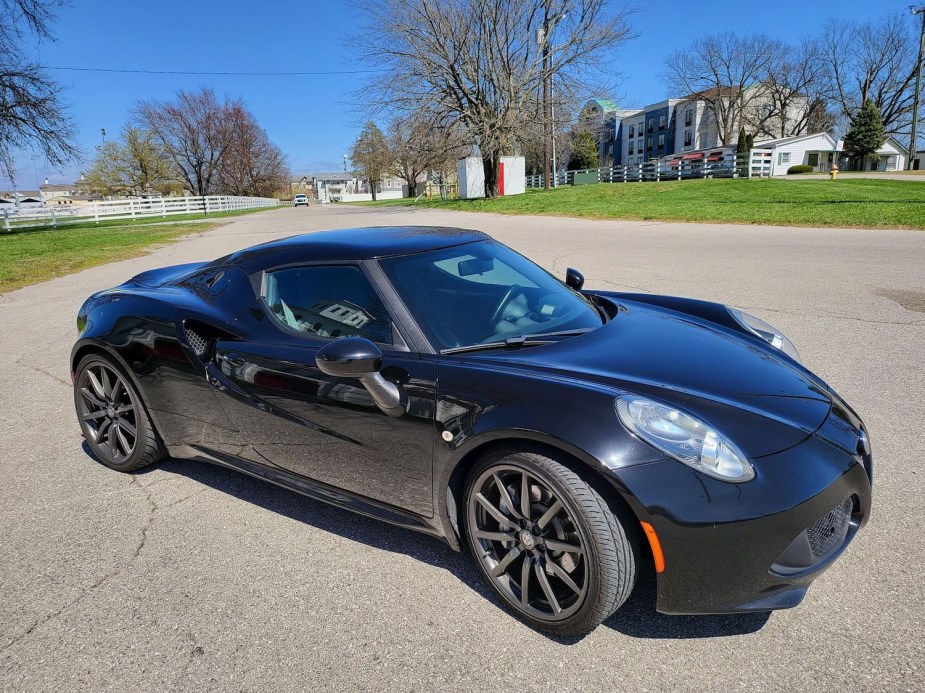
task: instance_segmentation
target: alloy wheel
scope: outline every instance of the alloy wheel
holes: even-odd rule
[[[516,608],[536,618],[548,621],[564,620],[580,609],[588,592],[589,581],[587,551],[575,521],[557,494],[536,474],[514,465],[496,465],[485,470],[473,484],[468,503],[468,530],[476,554],[487,574],[501,594]]]
[[[96,452],[107,457],[106,461],[117,464],[123,463],[131,457],[135,449],[138,433],[137,405],[133,394],[121,375],[104,363],[94,362],[81,372],[78,381],[78,413],[84,433]]]

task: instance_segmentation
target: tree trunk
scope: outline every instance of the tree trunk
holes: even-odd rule
[[[371,194],[372,196],[372,200],[375,201],[377,200],[376,194],[376,186],[375,182],[371,179],[369,181]]]
[[[495,152],[483,153],[482,159],[484,178],[485,198],[492,198],[496,197],[498,193],[498,179],[499,173],[498,166],[501,154],[500,150]]]

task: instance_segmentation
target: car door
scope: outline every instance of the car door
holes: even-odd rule
[[[249,445],[270,465],[428,517],[433,516],[432,465],[437,366],[406,349],[398,329],[369,278],[358,264],[322,264],[283,268],[263,273],[260,283],[260,308],[266,315],[249,340],[219,341],[216,345],[216,361],[221,373],[222,405]],[[404,389],[408,396],[407,413],[397,417],[382,413],[358,379],[327,376],[315,364],[316,351],[330,340],[349,336],[363,336],[377,343],[384,353],[381,374]]]

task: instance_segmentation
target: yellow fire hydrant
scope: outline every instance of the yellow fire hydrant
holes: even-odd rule
[[[837,164],[833,163],[829,172],[830,178],[833,181],[838,179],[839,168]]]

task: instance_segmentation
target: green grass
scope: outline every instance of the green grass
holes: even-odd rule
[[[167,243],[187,234],[203,231],[213,227],[210,223],[190,223],[126,226],[94,226],[92,222],[88,225],[74,225],[52,230],[21,230],[0,234],[0,293],[68,274],[109,262],[139,256],[152,245]]]
[[[733,179],[603,184],[560,188],[550,191],[528,191],[526,195],[476,200],[386,200],[373,203],[351,203],[361,205],[413,205],[441,209],[508,214],[528,214],[610,219],[735,223],[792,226],[883,228],[925,228],[925,182],[878,179],[852,179],[833,181],[818,178],[809,180],[775,179]]]
[[[167,221],[159,217],[140,218],[133,221],[105,221],[95,224],[92,220],[58,227],[14,228],[8,232],[0,228],[0,294],[33,284],[110,262],[140,256],[152,246],[172,242],[187,234],[205,231],[217,225],[219,218],[232,217],[268,209],[259,209],[210,214],[206,217],[202,213],[167,217]]]

